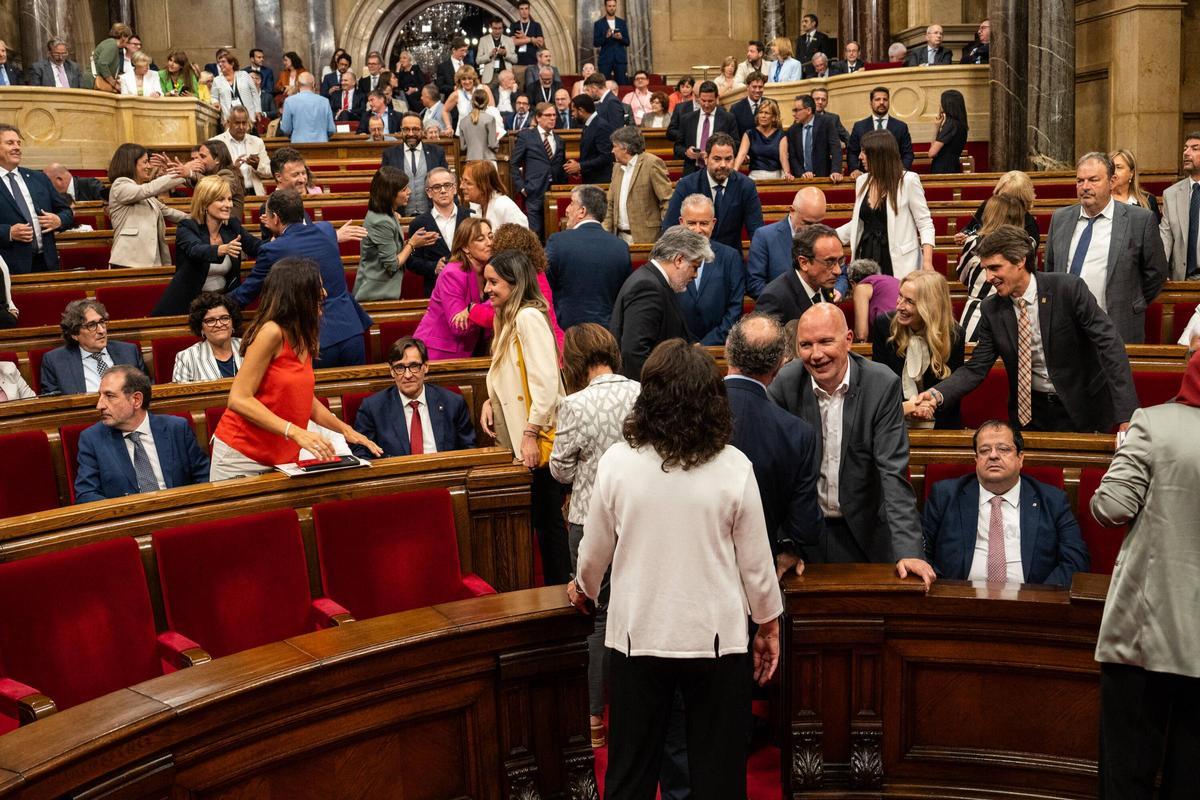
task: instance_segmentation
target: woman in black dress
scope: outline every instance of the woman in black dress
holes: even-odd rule
[[[948,90],[942,93],[940,100],[940,112],[937,119],[938,129],[935,141],[931,143],[929,150],[931,161],[930,174],[956,174],[962,171],[960,158],[967,142],[968,130],[967,114],[963,95],[958,90]]]

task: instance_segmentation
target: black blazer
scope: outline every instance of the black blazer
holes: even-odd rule
[[[846,149],[848,172],[863,171],[860,157],[862,136],[874,129],[873,116],[855,122]],[[896,138],[904,170],[911,170],[914,156],[911,136],[907,124],[893,117],[889,116],[887,120],[886,130],[892,133]]]
[[[829,115],[814,115],[812,119],[812,161],[811,170],[816,177],[827,177],[835,172],[840,172],[842,164],[842,148],[834,122]],[[790,171],[793,176],[800,177],[805,171],[803,161],[803,126],[798,123],[792,125],[786,133]]]
[[[620,345],[623,365],[622,372],[626,377],[639,381],[643,365],[655,346],[668,339],[681,338],[689,342],[693,340],[685,320],[676,300],[675,293],[657,267],[650,261],[626,279],[615,301],[609,328]]]
[[[756,127],[755,115],[748,97],[745,97],[730,106],[729,111],[733,116],[737,124],[738,133],[734,137],[740,142],[741,135]]]
[[[904,365],[904,357],[898,354],[894,343],[888,341],[890,334],[890,326],[896,312],[876,316],[872,324],[870,333],[872,348],[872,360],[887,366],[898,376],[902,376]],[[946,403],[937,409],[934,419],[935,427],[941,429],[961,429],[962,425],[959,402]],[[962,328],[956,323],[952,323],[951,349],[946,363],[952,372],[964,364],[964,338]],[[927,388],[935,386],[940,380],[930,367],[922,377],[922,387]]]
[[[807,36],[803,34],[797,37],[795,44],[795,56],[803,64],[808,64],[815,53],[820,52],[825,53],[832,60],[836,55],[836,51],[831,54],[832,46],[832,41],[828,35],[818,30],[813,33],[813,42],[809,44]]]
[[[444,100],[455,90],[455,69],[449,58],[437,65],[435,72],[435,77],[434,82],[441,94],[441,98]]]
[[[796,269],[790,269],[768,283],[756,301],[755,310],[773,316],[783,325],[792,320],[797,319],[813,305],[812,298],[798,276]],[[829,291],[820,289],[826,302],[832,302],[832,295]]]
[[[1077,432],[1108,432],[1121,423],[1128,422],[1138,405],[1126,348],[1110,318],[1099,307],[1083,279],[1066,273],[1036,273],[1038,320],[1049,377]],[[1002,360],[1008,373],[1010,422],[1018,424],[1016,401],[1017,379],[1017,321],[1012,299],[992,294],[981,303],[976,343],[972,359],[936,387],[948,403],[957,401],[981,383],[997,358]]]
[[[108,197],[109,191],[98,179],[85,177],[74,177],[75,201],[97,201],[102,200],[106,202]]]
[[[905,67],[915,67],[927,65],[929,49],[927,45],[922,45],[908,52],[905,61]],[[934,65],[948,65],[952,63],[952,52],[947,48],[943,47],[939,47],[935,56]]]
[[[671,113],[666,135],[669,140],[675,143],[680,138],[683,118],[694,111],[699,110],[699,106],[697,101],[691,100],[692,101],[680,102]]]
[[[201,292],[212,264],[218,263],[224,258],[218,255],[218,246],[210,245],[207,227],[190,218],[180,221],[176,229],[175,273],[151,313],[152,316],[187,315],[190,304]],[[232,218],[219,231],[223,243],[228,243],[237,236],[241,235],[242,259],[235,260],[221,291],[227,294],[241,283],[241,260],[257,258],[261,240],[244,229],[238,220]]]
[[[436,267],[439,260],[443,258],[449,259],[452,242],[446,241],[440,237],[432,244],[421,248],[414,248],[405,267],[424,277],[426,297],[431,295],[437,276]],[[439,230],[431,211],[415,216],[410,224],[405,239],[409,241],[416,231],[423,228],[426,232]],[[457,220],[456,225],[471,216],[471,209],[466,206],[458,206]]]
[[[559,325],[564,330],[579,323],[591,322],[608,326],[614,303],[623,285],[631,275],[631,262],[628,245],[617,236],[604,230],[602,225],[589,222],[551,235],[547,241],[545,252],[548,265],[546,276],[553,293],[554,308]]]
[[[627,125],[626,111],[626,107],[617,97],[614,93],[609,92],[604,98],[602,102],[597,105],[596,110],[599,116],[607,120],[614,130]]]
[[[817,486],[819,467],[817,460],[817,434],[809,423],[789,413],[774,403],[763,386],[756,382],[730,375],[724,380],[734,424],[730,443],[751,460],[760,493],[773,553],[796,552],[797,544],[817,544],[823,524],[823,516],[818,503]]]
[[[387,118],[387,134],[398,136],[401,123],[402,115],[389,106],[385,111]],[[356,133],[363,134],[369,133],[369,121],[373,113],[365,109],[362,112]]]
[[[849,138],[849,133],[845,128],[838,114],[826,111],[816,113],[816,117],[823,117],[831,119],[840,141],[844,148],[848,142]]]
[[[350,102],[350,109],[344,114],[342,110],[342,100],[343,92],[340,88],[330,92],[328,99],[335,122],[351,122],[357,124],[365,114],[365,94],[355,89]]]
[[[610,182],[614,163],[610,136],[615,129],[608,120],[598,114],[581,132],[579,162],[583,184],[601,184]]]
[[[411,455],[410,433],[405,424],[404,403],[397,388],[393,385],[363,400],[354,422],[354,429],[378,444],[383,451],[383,457],[390,457]],[[476,447],[476,434],[470,413],[463,397],[456,393],[427,383],[425,387],[426,400],[437,453]],[[352,445],[351,450],[360,457],[370,459],[376,457],[361,445]]]
[[[673,148],[675,158],[684,160],[683,172],[685,176],[697,170],[696,162],[685,156],[687,149],[698,146],[698,125],[701,120],[701,111],[695,111],[682,118],[680,125],[679,137],[676,141]],[[721,132],[727,133],[735,139],[735,154],[740,136],[738,129],[738,123],[734,116],[723,108],[718,106],[713,115],[713,129],[710,134]]]

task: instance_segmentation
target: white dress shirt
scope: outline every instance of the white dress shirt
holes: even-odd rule
[[[556,144],[553,132],[549,132],[539,126],[537,127],[538,134],[543,143],[549,142],[550,154],[552,158],[556,152]],[[544,143],[542,147],[546,147]]]
[[[0,169],[0,179],[3,183],[4,188],[11,193],[11,183],[9,179],[10,172],[16,176],[16,182],[20,189],[28,209],[32,217],[32,225],[34,233],[35,252],[42,252],[42,231],[37,209],[33,201],[25,181],[18,168],[11,170]]]
[[[1040,330],[1036,276],[1031,274],[1029,284],[1022,297],[1026,300],[1032,336],[1031,345],[1031,389],[1038,392],[1049,393],[1055,393],[1055,389],[1049,375]],[[1016,329],[1019,338],[1020,310],[1014,301],[1013,307],[1017,325]]]
[[[1001,505],[1003,523],[1006,570],[1006,583],[1024,583],[1024,577],[1021,553],[1020,510],[1020,479],[1004,495],[997,495],[980,486],[976,537],[973,558],[967,580],[986,581],[988,577],[988,545],[991,515],[991,498],[998,496],[1003,498]]]
[[[623,172],[623,177],[619,196],[617,216],[617,226],[619,230],[625,232],[620,234],[623,238],[628,237],[626,241],[632,241],[630,224],[628,213],[628,199],[632,184],[632,179],[639,155],[633,155],[627,165],[622,166]]]
[[[879,117],[872,115],[871,120],[871,130],[876,130],[880,129],[878,126],[881,120],[883,130],[887,130],[887,127],[890,116],[886,115]]]
[[[146,413],[141,423],[134,431],[141,434],[140,441],[146,453],[154,476],[160,490],[168,488],[165,483],[150,424],[150,414]],[[134,444],[128,433],[123,433],[124,443],[132,465],[134,462]]]
[[[458,212],[457,207],[451,206],[448,215],[444,216],[436,206],[431,207],[431,214],[444,243],[450,248],[457,228],[457,220]]]
[[[832,394],[826,392],[812,379],[812,388],[820,410],[823,443],[818,488],[818,501],[825,518],[839,518],[843,516],[840,506],[839,492],[840,486],[840,457],[843,428],[843,413],[844,401],[848,388],[853,362],[848,360],[846,372],[840,384]]]
[[[400,399],[404,406],[404,428],[405,432],[411,432],[413,409],[409,404],[414,400],[420,405],[423,454],[437,453],[435,437],[433,429],[424,386],[423,385],[420,394],[415,398],[410,398],[400,392]]]
[[[1115,200],[1111,199],[1092,224],[1092,236],[1082,266],[1080,277],[1085,281],[1101,309],[1107,312],[1106,299],[1106,287],[1109,251],[1115,205]],[[1073,262],[1079,241],[1088,224],[1089,218],[1081,208],[1072,237],[1067,263],[1068,269]]]
[[[98,370],[98,364],[92,353],[82,348],[79,349],[87,393],[98,392],[101,376]],[[103,359],[109,367],[113,367],[113,360],[106,347],[99,352]]]
[[[809,285],[803,272],[797,268],[796,273],[805,291],[807,296],[811,301],[815,293],[820,299],[815,302],[822,302],[824,298],[819,289],[816,289]]]

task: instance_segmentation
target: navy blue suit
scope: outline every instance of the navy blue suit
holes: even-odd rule
[[[122,432],[98,422],[81,432],[78,447],[78,465],[75,481],[75,503],[83,503],[139,493],[137,478]],[[208,482],[210,460],[201,449],[188,422],[178,416],[149,414],[150,427],[164,483],[169,488]]]
[[[615,130],[626,125],[625,106],[617,97],[614,93],[609,92],[603,96],[602,101],[596,106],[596,110],[600,117],[604,118]]]
[[[745,269],[740,254],[731,248],[716,242],[710,242],[716,259],[704,263],[700,272],[700,286],[698,291],[695,280],[691,281],[684,292],[675,294],[692,336],[703,346],[722,346],[732,326],[742,315],[745,292]]]
[[[565,146],[563,140],[556,133],[551,133],[554,143],[553,157],[546,157],[540,126],[519,132],[510,157],[510,171],[515,191],[524,193],[526,200],[526,212],[532,231],[544,238],[544,212],[543,205],[545,193],[553,183],[566,183],[566,176],[564,171],[565,157]]]
[[[862,136],[874,129],[874,117],[868,117],[856,122],[853,127],[846,147],[847,169],[851,172],[864,170],[860,158]],[[905,170],[910,170],[914,159],[912,141],[908,126],[903,122],[890,116],[887,120],[886,130],[892,133],[897,141],[901,159]]]
[[[588,222],[550,236],[545,249],[548,264],[546,276],[552,290],[556,317],[562,330],[587,321],[608,326],[616,298],[632,271],[628,245],[618,237],[604,230],[601,224]]]
[[[742,173],[731,172],[726,182],[726,188],[722,200],[716,204],[716,223],[711,239],[732,248],[741,255],[743,227],[751,237],[763,224],[762,206],[754,183]],[[662,231],[679,223],[682,201],[691,194],[702,194],[712,199],[713,195],[709,182],[707,170],[700,170],[680,179],[677,183],[661,226]]]
[[[1070,586],[1073,573],[1089,568],[1088,552],[1064,491],[1021,475],[1020,504],[1021,558],[1025,583]],[[941,578],[964,580],[968,578],[974,557],[979,515],[980,485],[975,474],[971,474],[938,482],[932,487],[925,504],[923,515],[926,557]]]
[[[533,111],[526,112],[520,126],[515,126],[516,114],[515,110],[506,112],[501,112],[501,118],[507,131],[518,130],[522,130],[533,126],[534,122]]]
[[[780,276],[794,270],[796,265],[791,254],[793,236],[789,219],[785,218],[762,226],[752,236],[747,265],[747,294],[757,299],[771,282]],[[838,277],[834,289],[844,297],[849,295],[849,282],[844,270]]]
[[[737,124],[738,134],[734,137],[740,142],[741,136],[750,130],[756,127],[755,113],[752,110],[751,102],[748,98],[744,98],[730,106],[729,111],[733,116]]]
[[[387,134],[399,137],[402,115],[389,106],[384,111],[386,118]],[[369,121],[373,115],[369,109],[364,109],[361,115],[358,126],[357,133],[361,134],[365,134],[369,133]]]
[[[602,17],[595,22],[593,28],[593,46],[597,51],[597,71],[607,79],[612,78],[620,85],[628,85],[627,70],[628,61],[626,49],[630,44],[629,30],[625,20],[619,17],[615,18],[615,30],[621,33],[621,39],[608,35],[609,29],[606,18]]]
[[[370,318],[347,289],[344,268],[338,248],[335,231],[329,223],[321,222],[307,225],[297,223],[288,226],[283,233],[261,247],[253,269],[244,282],[230,296],[233,301],[244,307],[258,297],[263,283],[274,263],[284,257],[297,256],[315,260],[318,264],[326,293],[320,327],[320,357],[314,367],[355,366],[365,364],[365,349],[361,334],[371,326]]]
[[[11,225],[28,223],[11,191],[9,180],[0,180],[0,255],[6,263],[11,274],[26,274],[36,271],[56,271],[60,267],[53,232],[43,232],[42,241],[41,264],[35,257],[36,238],[26,243],[11,240]],[[55,190],[48,177],[39,171],[18,167],[18,171],[28,189],[33,205],[28,211],[35,217],[46,211],[57,215],[61,221],[60,230],[66,230],[74,226],[73,214],[66,197]]]
[[[810,424],[775,404],[760,383],[730,375],[725,380],[727,395],[734,422],[730,443],[748,457],[753,466],[762,501],[773,553],[796,552],[796,544],[816,545],[824,523],[817,496],[819,470],[816,433]]]
[[[43,358],[40,368],[40,384],[41,396],[47,396],[65,394],[82,394],[87,392],[79,346],[74,343],[47,352]],[[131,365],[148,374],[139,348],[133,344],[109,340],[106,346],[110,365]]]
[[[578,159],[583,183],[588,184],[610,183],[614,161],[612,151],[611,134],[616,128],[598,112],[589,125],[583,128],[580,138],[580,155]]]
[[[355,429],[380,446],[385,457],[410,455],[410,432],[406,426],[404,408],[408,400],[402,397],[397,387],[393,385],[363,400],[354,422]],[[476,447],[475,428],[464,399],[460,394],[426,383],[425,388],[427,407],[438,453]],[[369,459],[376,457],[362,445],[352,445],[352,451],[360,457]]]
[[[335,91],[340,91],[340,81],[341,75],[336,70],[322,77],[319,89],[319,93],[327,98]]]

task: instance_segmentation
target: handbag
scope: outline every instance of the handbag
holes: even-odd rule
[[[556,432],[554,428],[539,428],[537,433],[538,457],[538,467],[544,467],[548,465],[555,438]],[[522,379],[527,417],[531,407],[531,398],[526,368],[523,357],[523,349],[518,335],[513,337],[516,339],[518,363]]]

